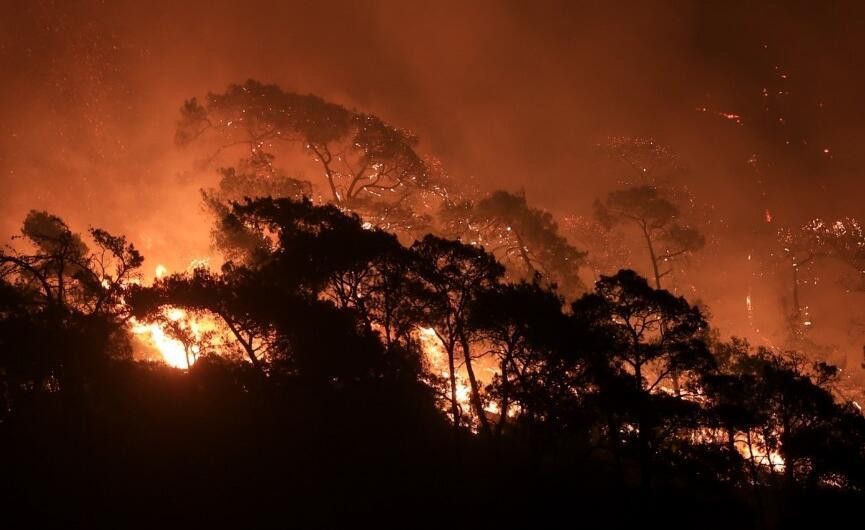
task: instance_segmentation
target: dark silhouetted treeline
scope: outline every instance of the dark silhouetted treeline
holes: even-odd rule
[[[503,265],[481,246],[428,235],[409,246],[335,207],[302,200],[266,198],[230,204],[216,229],[237,258],[217,272],[204,269],[172,275],[143,287],[134,277],[144,258],[125,239],[94,229],[86,239],[46,212],[30,212],[21,231],[27,250],[0,252],[0,524],[4,527],[446,527],[627,527],[776,528],[859,520],[865,486],[865,419],[851,404],[837,402],[829,389],[837,371],[829,365],[809,363],[795,353],[752,348],[744,341],[719,342],[700,310],[627,269],[601,278],[590,292],[567,301],[546,281],[505,281]],[[216,320],[231,340],[221,344],[195,343],[189,370],[133,359],[130,321],[157,322],[167,306]],[[434,367],[423,351],[420,332],[433,336],[445,359]],[[470,391],[461,399],[457,386],[463,379]]]

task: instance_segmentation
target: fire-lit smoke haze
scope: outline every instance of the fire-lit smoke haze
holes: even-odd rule
[[[631,168],[600,153],[598,146],[617,136],[650,137],[674,150],[686,171],[682,178],[708,222],[708,244],[673,283],[678,292],[705,304],[722,334],[744,334],[756,342],[775,340],[790,302],[790,267],[772,266],[779,226],[798,227],[812,219],[865,218],[863,196],[865,81],[861,38],[865,7],[853,2],[753,6],[748,2],[585,3],[561,2],[194,2],[172,3],[48,1],[5,2],[0,20],[0,198],[2,235],[15,234],[28,209],[46,209],[63,217],[76,231],[92,224],[126,235],[148,258],[143,270],[152,275],[157,264],[183,271],[192,260],[210,256],[209,219],[202,209],[199,190],[216,182],[215,168],[197,165],[200,153],[174,145],[174,130],[182,101],[252,78],[300,93],[310,93],[379,116],[420,136],[422,152],[438,157],[454,178],[473,179],[481,190],[524,190],[531,203],[560,215],[591,215],[592,203],[630,177]],[[821,342],[839,346],[842,357],[857,366],[863,337],[852,319],[865,315],[865,297],[836,286],[834,265],[819,265],[819,291],[803,283],[800,295]],[[631,265],[646,275],[649,266],[638,247]]]

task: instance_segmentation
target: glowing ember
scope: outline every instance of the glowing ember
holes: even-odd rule
[[[741,115],[734,113],[719,111],[712,110],[707,107],[697,107],[695,110],[699,112],[709,113],[719,117],[727,120],[732,121],[739,125],[743,125],[743,120]]]

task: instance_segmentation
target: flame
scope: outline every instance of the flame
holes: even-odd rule
[[[417,336],[426,361],[429,365],[432,372],[439,376],[446,378],[450,377],[447,354],[438,336],[433,328],[425,327],[419,327],[417,331]],[[462,377],[459,376],[459,371],[457,368],[456,387],[456,399],[463,411],[471,411],[470,403],[471,388]],[[449,411],[450,403],[444,405],[445,410]]]
[[[188,368],[190,364],[194,364],[194,359],[190,357],[190,363],[187,362],[186,350],[183,344],[178,340],[168,336],[163,328],[158,323],[143,323],[139,322],[133,318],[131,321],[132,326],[131,330],[143,343],[156,349],[161,355],[164,362],[170,366],[177,368]]]
[[[130,331],[144,346],[159,353],[163,361],[170,366],[182,369],[190,368],[202,352],[203,346],[217,346],[225,341],[223,330],[218,321],[207,315],[191,314],[181,308],[173,307],[162,308],[161,316],[164,321],[142,322],[134,318],[130,319]],[[188,271],[208,266],[209,258],[192,260],[187,269]],[[169,274],[166,265],[158,264],[154,271],[154,278],[158,280]],[[175,324],[192,343],[186,344],[172,333],[169,328]]]
[[[450,374],[447,353],[434,329],[427,327],[418,327],[417,335],[425,360],[434,374],[444,378],[449,379]],[[467,381],[467,375],[463,373],[465,369],[460,367],[460,363],[457,360],[456,393],[456,399],[461,409],[466,412],[473,413],[473,409],[471,405],[471,387]],[[501,373],[495,365],[486,366],[482,363],[477,363],[476,373],[489,373],[490,379]],[[500,413],[501,404],[491,400],[483,405],[483,410],[497,417]],[[520,407],[515,404],[509,404],[507,412],[507,417],[514,417],[519,413]],[[450,413],[450,404],[449,400],[442,404],[442,409],[446,412]],[[482,383],[480,376],[478,381]]]
[[[132,317],[130,330],[144,345],[157,351],[161,356],[163,361],[172,367],[184,369],[191,367],[205,348],[209,350],[218,350],[226,341],[226,336],[224,328],[216,319],[209,315],[191,314],[182,309],[174,307],[167,307],[162,310],[162,317],[183,331],[188,337],[188,345],[171,333],[168,322],[141,322]]]
[[[783,471],[785,467],[785,462],[782,456],[777,451],[773,451],[766,448],[760,435],[755,433],[751,433],[751,444],[748,443],[747,437],[737,437],[734,443],[735,448],[740,454],[744,458],[752,461],[759,465],[768,467],[774,471]]]

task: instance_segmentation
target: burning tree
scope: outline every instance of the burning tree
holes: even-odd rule
[[[201,348],[206,348],[212,336],[197,336],[170,314],[172,308],[202,316],[209,315],[217,318],[234,340],[224,344],[221,353],[229,358],[242,356],[261,374],[265,374],[270,352],[273,346],[275,331],[272,325],[258,316],[254,297],[262,295],[261,286],[257,285],[247,269],[236,267],[230,263],[224,266],[221,274],[215,274],[204,268],[196,268],[191,273],[175,274],[157,280],[152,287],[133,289],[129,301],[138,320],[163,326],[167,334],[181,343],[187,354],[195,347],[199,355]],[[238,355],[233,355],[233,349],[237,350]]]
[[[631,250],[620,232],[610,230],[591,216],[571,215],[564,218],[562,223],[563,231],[569,238],[582,248],[586,249],[585,264],[592,274],[593,282],[599,280],[600,276],[614,274],[618,269],[631,267]]]
[[[186,101],[182,108],[176,135],[177,142],[183,146],[209,133],[213,133],[220,139],[219,146],[211,159],[226,149],[242,145],[248,148],[248,158],[241,163],[251,170],[255,179],[270,182],[266,187],[278,188],[286,183],[292,184],[276,165],[275,150],[293,145],[306,153],[320,166],[332,203],[368,216],[371,222],[396,228],[418,221],[412,213],[424,194],[437,191],[425,162],[416,152],[417,138],[409,132],[390,125],[374,115],[359,113],[313,95],[303,95],[284,91],[276,85],[268,85],[250,80],[241,85],[232,85],[222,94],[209,94],[203,105],[195,98]],[[305,184],[292,189],[305,191]]]
[[[479,384],[474,371],[471,347],[474,331],[469,324],[469,307],[473,300],[484,290],[496,284],[504,273],[504,269],[492,255],[477,247],[428,235],[411,247],[412,252],[419,257],[417,275],[431,295],[431,299],[425,311],[424,324],[432,328],[447,354],[452,416],[455,426],[459,426],[461,416],[457,395],[456,381],[457,365],[456,355],[459,347],[462,353],[463,361],[471,387],[471,403],[482,429],[488,433],[490,429],[482,404]]]
[[[708,326],[698,308],[689,305],[684,298],[676,297],[667,291],[653,288],[633,271],[623,270],[613,276],[604,276],[596,285],[595,292],[583,297],[572,304],[573,313],[599,345],[599,349],[616,371],[625,373],[631,381],[630,388],[617,388],[612,384],[609,398],[612,402],[625,401],[624,409],[633,415],[637,428],[642,485],[647,488],[651,481],[653,452],[657,451],[662,441],[675,430],[676,422],[694,413],[693,406],[679,398],[678,376],[692,374],[694,381],[713,362],[701,336]],[[659,391],[664,380],[672,380],[674,397]],[[610,431],[614,447],[618,432]]]
[[[595,216],[598,222],[609,229],[617,225],[626,223],[636,227],[639,231],[649,255],[655,286],[660,289],[662,285],[661,279],[673,271],[672,262],[677,258],[686,256],[702,248],[705,244],[705,238],[696,228],[681,224],[680,219],[680,209],[653,186],[641,186],[610,192],[604,201],[595,200]]]
[[[746,341],[736,340],[730,343],[718,345],[715,352],[719,365],[718,372],[703,378],[710,407],[727,430],[727,443],[740,451],[745,458],[755,484],[763,483],[760,470],[767,469],[774,472],[782,469],[789,487],[798,480],[815,487],[819,484],[865,484],[865,475],[846,464],[863,460],[863,418],[851,403],[836,404],[829,387],[839,375],[836,367],[820,362],[807,362],[802,355],[788,351],[780,352],[762,348],[753,351]]]
[[[845,217],[832,222],[817,218],[811,221],[802,227],[801,231],[810,234],[805,240],[812,248],[812,253],[815,257],[820,254],[832,257],[852,269],[853,277],[843,279],[848,289],[859,291],[865,291],[865,230],[856,218]]]
[[[575,294],[585,290],[579,275],[579,269],[584,263],[586,253],[578,250],[559,234],[558,226],[551,213],[529,206],[524,194],[512,194],[505,191],[497,191],[476,202],[468,200],[446,204],[440,213],[444,234],[483,247],[509,266],[511,271],[517,278],[533,280],[542,278],[557,285],[564,293]]]
[[[232,205],[232,223],[260,236],[263,259],[253,264],[227,263],[218,274],[198,268],[190,274],[173,275],[156,282],[153,287],[140,289],[131,300],[139,313],[151,315],[168,306],[210,313],[222,321],[247,360],[264,376],[271,376],[274,372],[308,378],[318,384],[347,384],[386,373],[396,376],[403,370],[413,371],[416,363],[404,341],[409,335],[406,305],[413,301],[405,295],[411,284],[398,284],[397,277],[403,269],[391,270],[394,249],[399,246],[394,236],[378,230],[366,230],[357,216],[347,215],[332,205],[316,206],[308,199],[299,200],[263,198]],[[381,345],[377,328],[387,339],[387,345]]]
[[[783,255],[790,263],[793,281],[792,288],[794,303],[792,319],[801,324],[803,317],[803,309],[800,305],[798,287],[802,282],[799,276],[801,271],[814,264],[818,259],[825,258],[833,259],[851,268],[854,273],[854,277],[844,279],[848,290],[863,290],[863,276],[865,269],[865,233],[856,219],[846,217],[832,222],[826,221],[820,218],[815,218],[796,229],[780,228],[777,234],[777,240]]]
[[[681,173],[682,169],[678,162],[676,154],[667,146],[651,138],[622,136],[620,137],[611,137],[606,143],[598,146],[601,153],[625,164],[632,172],[632,179],[626,180],[625,184],[632,185],[658,185],[662,183],[660,179],[669,179]]]
[[[520,282],[516,284],[496,284],[481,293],[471,302],[469,324],[484,344],[490,344],[490,352],[497,361],[499,371],[488,388],[489,394],[498,401],[496,408],[499,416],[494,430],[500,436],[509,416],[531,423],[544,418],[548,423],[554,417],[566,426],[575,406],[575,389],[580,386],[582,371],[575,369],[574,359],[565,353],[564,331],[568,325],[562,310],[562,300],[552,291],[533,283]]]
[[[826,257],[829,250],[820,228],[821,222],[812,222],[796,229],[780,228],[777,234],[777,240],[781,250],[781,254],[790,267],[791,277],[792,308],[786,316],[786,320],[790,334],[795,342],[800,343],[804,341],[807,330],[812,325],[806,306],[802,304],[800,289],[802,282],[801,275],[812,268],[818,258]]]

